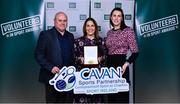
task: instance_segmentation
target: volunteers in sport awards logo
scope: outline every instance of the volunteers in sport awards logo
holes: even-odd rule
[[[69,91],[73,89],[75,95],[76,94],[99,94],[112,93],[116,93],[120,92],[129,91],[129,84],[127,83],[125,78],[122,78],[122,71],[121,67],[117,67],[116,69],[112,67],[109,68],[105,67],[100,68],[102,69],[94,68],[82,68],[80,72],[76,72],[76,68],[74,66],[70,66],[68,67],[63,67],[58,74],[55,75],[49,82],[50,85],[54,85],[54,88],[58,91],[60,92],[65,91]]]
[[[7,37],[7,38],[16,36],[21,35],[25,33],[27,33],[35,31],[42,29],[42,22],[41,18],[42,19],[40,15],[36,15],[28,17],[15,20],[4,23],[1,24],[1,27],[2,35]]]

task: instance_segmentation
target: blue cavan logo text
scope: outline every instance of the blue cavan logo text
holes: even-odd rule
[[[115,75],[119,77],[117,78],[121,78],[122,76],[121,71],[121,67],[117,67],[117,71],[115,68],[111,67],[109,69],[106,67],[102,67],[100,72],[98,68],[90,68],[92,69],[87,68],[83,68],[80,72],[81,76],[81,78],[85,80],[89,80],[93,77],[96,79],[104,79],[105,77],[111,79],[113,79]],[[88,74],[89,72],[89,75],[84,74],[87,73]]]

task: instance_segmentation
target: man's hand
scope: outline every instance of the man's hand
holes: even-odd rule
[[[54,74],[58,73],[60,69],[58,67],[54,66],[51,71],[53,74]]]

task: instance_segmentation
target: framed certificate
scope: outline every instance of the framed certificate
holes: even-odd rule
[[[90,64],[88,65],[93,64],[98,64],[98,50],[97,46],[84,46],[84,64]]]

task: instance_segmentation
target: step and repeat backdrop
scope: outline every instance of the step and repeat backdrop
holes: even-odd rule
[[[130,72],[135,74],[135,102],[180,102],[180,82],[179,84],[180,68],[180,44],[179,40],[180,38],[179,23],[180,9],[178,0],[171,0],[171,3],[167,0],[148,0],[144,1],[140,0],[25,0],[1,0],[0,8],[1,6],[0,26],[1,24],[0,33],[0,103],[24,103],[22,102],[38,103],[45,102],[44,85],[38,82],[39,67],[34,58],[34,51],[40,31],[52,28],[55,13],[59,11],[64,11],[68,16],[69,20],[67,29],[74,34],[75,38],[82,36],[82,28],[85,18],[92,17],[97,21],[101,38],[102,37],[106,37],[106,32],[111,28],[109,22],[109,17],[111,10],[115,7],[120,7],[124,10],[125,16],[125,21],[127,25],[135,29],[138,41],[140,52],[135,65],[135,71]],[[132,85],[130,87],[131,91],[130,99],[133,99]]]
[[[125,21],[128,26],[133,27],[134,19],[133,21],[134,15],[134,0],[111,0],[113,1],[105,0],[45,0],[45,23],[46,29],[52,28],[53,24],[54,15],[59,11],[64,11],[68,16],[69,21],[68,19],[69,24],[67,29],[74,34],[75,38],[82,36],[84,35],[82,33],[83,29],[83,25],[86,18],[90,17],[94,18],[97,22],[99,28],[100,36],[102,37],[106,37],[106,35],[107,31],[111,28],[109,22],[109,17],[111,10],[115,7],[119,7],[123,9],[125,14]]]

